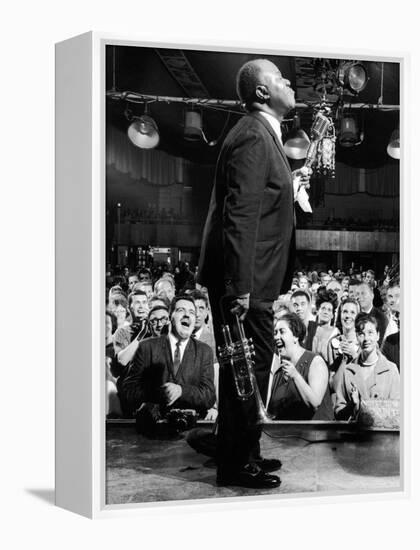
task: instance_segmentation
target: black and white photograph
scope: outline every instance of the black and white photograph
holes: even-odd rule
[[[2,228],[3,348],[2,515],[1,546],[7,549],[194,550],[291,548],[317,550],[333,545],[343,550],[413,548],[420,502],[417,351],[420,187],[417,182],[420,70],[417,12],[413,3],[309,1],[294,2],[178,2],[20,0],[6,5],[2,13]]]
[[[105,502],[107,506],[168,502],[218,502],[227,499],[398,493],[403,487],[400,434],[403,423],[404,354],[400,348],[403,263],[400,259],[400,160],[401,58],[342,53],[324,55],[275,50],[134,45],[108,40],[105,46],[104,110],[105,114],[105,266],[105,413]]]

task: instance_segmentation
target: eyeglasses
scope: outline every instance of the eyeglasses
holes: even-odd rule
[[[169,320],[169,318],[167,317],[164,317],[160,318],[155,318],[150,320],[149,323],[152,325],[157,325],[158,323],[163,324],[167,324]]]

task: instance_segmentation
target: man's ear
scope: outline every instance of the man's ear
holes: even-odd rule
[[[266,86],[264,85],[258,85],[256,88],[256,96],[258,100],[262,102],[266,102],[270,97],[270,95]]]

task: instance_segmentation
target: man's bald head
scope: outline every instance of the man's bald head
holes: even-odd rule
[[[261,110],[278,118],[282,118],[284,114],[295,107],[295,99],[293,90],[291,89],[289,80],[283,77],[280,71],[276,65],[267,59],[255,59],[244,64],[240,69],[237,76],[237,93],[248,111],[255,110]]]
[[[257,85],[265,84],[264,77],[264,73],[266,69],[277,70],[276,66],[271,62],[265,59],[254,59],[244,64],[239,70],[237,76],[236,85],[237,93],[241,101],[245,104],[247,108],[255,101],[257,101],[256,92]]]

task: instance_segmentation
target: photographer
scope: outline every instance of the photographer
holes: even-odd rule
[[[110,372],[115,379],[124,418],[128,415],[128,409],[122,394],[122,384],[130,366],[130,363],[136,351],[141,340],[150,336],[147,322],[148,310],[147,295],[141,291],[133,291],[128,298],[128,306],[132,320],[130,324],[119,327],[113,335],[114,357],[110,366]]]
[[[175,297],[171,305],[171,326],[169,334],[146,340],[140,343],[133,359],[132,365],[123,385],[123,393],[132,415],[145,403],[158,405],[162,414],[173,408],[184,409],[194,409],[199,415],[204,416],[209,408],[213,406],[215,399],[213,356],[211,348],[206,344],[191,338],[195,324],[196,311],[194,301],[191,297],[187,296]]]
[[[116,356],[121,367],[126,367],[132,359],[138,347],[140,341],[148,335],[147,319],[149,311],[147,296],[145,292],[139,290],[131,293],[128,299],[128,305],[131,313],[132,321],[130,325],[121,327],[114,333],[114,348]]]

